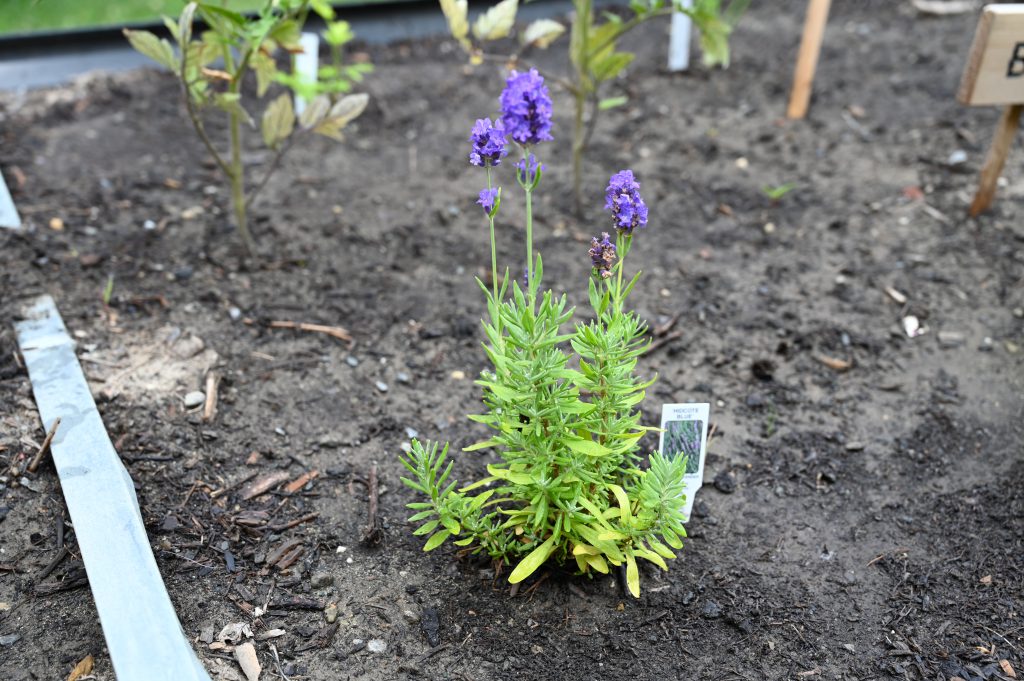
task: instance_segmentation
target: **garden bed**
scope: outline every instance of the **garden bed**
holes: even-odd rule
[[[922,18],[901,2],[839,3],[833,10],[808,121],[782,121],[804,2],[756,3],[737,31],[729,71],[664,74],[665,23],[645,25],[625,41],[640,56],[618,85],[634,104],[605,114],[586,168],[588,218],[571,215],[568,100],[555,89],[556,122],[535,230],[548,285],[584,307],[589,238],[608,224],[600,206],[608,174],[632,166],[642,183],[652,215],[630,258],[646,269],[634,295],[641,314],[666,332],[640,371],[661,376],[643,404],[646,424],[656,424],[663,402],[709,401],[715,430],[687,544],[667,574],[645,566],[642,598],[633,600],[610,578],[587,580],[549,566],[514,595],[488,562],[458,558],[449,546],[425,555],[409,528],[398,455],[412,433],[466,447],[483,433],[463,416],[483,410],[473,378],[484,365],[479,324],[484,302],[472,279],[489,268],[486,224],[473,202],[482,177],[465,162],[472,119],[495,112],[502,76],[490,65],[469,72],[452,42],[426,41],[368,49],[377,69],[366,84],[373,101],[341,145],[314,139],[299,145],[252,211],[263,264],[245,266],[225,213],[227,194],[190,130],[171,76],[154,71],[86,79],[72,87],[0,98],[3,170],[28,231],[0,230],[0,457],[6,470],[43,439],[27,376],[17,366],[12,324],[22,296],[50,292],[75,338],[109,432],[134,479],[156,558],[185,630],[214,679],[241,676],[226,648],[210,649],[209,639],[235,621],[286,634],[257,642],[265,678],[275,678],[274,646],[290,679],[819,678],[999,679],[1024,668],[1024,469],[1021,453],[1024,374],[1024,179],[1017,151],[993,213],[969,222],[964,216],[997,110],[961,108],[953,97],[975,17]],[[63,678],[88,653],[96,657],[96,678],[114,678],[75,549],[46,576],[63,507],[55,474],[46,466],[24,485],[5,476],[0,508],[0,678]],[[221,375],[217,415],[208,423],[182,405],[211,369]],[[519,208],[509,201],[499,222],[499,263],[520,263]],[[272,319],[344,326],[356,345],[319,333],[268,328]],[[379,537],[364,543],[371,468],[379,480]],[[477,453],[457,455],[456,474],[469,480],[491,459]],[[797,187],[774,204],[760,189],[789,182]],[[901,319],[918,317],[928,333],[908,339]],[[245,497],[273,473],[279,481],[266,495]],[[551,70],[565,69],[555,50],[538,58]],[[967,164],[946,163],[956,149],[967,151]],[[109,308],[102,302],[110,274],[114,282]]]

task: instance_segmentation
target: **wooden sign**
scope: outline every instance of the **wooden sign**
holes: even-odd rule
[[[809,106],[813,82],[832,0],[809,0],[800,48],[794,74],[793,85],[787,111],[787,117],[791,119],[801,119],[805,117]]]
[[[963,104],[976,106],[1001,105],[1005,107],[981,172],[978,189],[970,208],[970,216],[976,216],[988,209],[994,197],[999,177],[1016,133],[1024,106],[1024,4],[1001,4],[985,6],[978,25],[958,94],[958,98]]]

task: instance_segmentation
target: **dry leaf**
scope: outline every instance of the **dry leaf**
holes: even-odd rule
[[[77,681],[81,678],[88,675],[92,672],[94,664],[94,659],[92,655],[88,655],[77,664],[71,672],[67,681]]]
[[[246,642],[236,647],[234,651],[235,657],[246,676],[248,681],[258,681],[262,670],[256,651],[252,643]]]

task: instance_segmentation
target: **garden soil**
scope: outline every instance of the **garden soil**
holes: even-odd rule
[[[24,297],[49,292],[73,334],[107,428],[134,481],[154,553],[186,635],[215,680],[242,678],[224,627],[248,624],[266,679],[1006,679],[1024,674],[1024,350],[1024,155],[1014,149],[993,211],[974,221],[965,215],[999,110],[961,107],[953,98],[976,20],[973,14],[933,17],[891,0],[835,3],[807,120],[783,119],[805,3],[755,3],[736,32],[730,69],[666,73],[667,22],[651,22],[625,40],[639,59],[610,89],[630,102],[602,115],[587,158],[583,219],[572,214],[569,165],[570,101],[555,86],[556,140],[538,149],[546,166],[535,230],[549,288],[566,291],[585,319],[589,237],[611,226],[601,208],[608,175],[628,166],[637,172],[652,215],[629,260],[645,271],[633,296],[657,343],[637,369],[658,379],[643,404],[644,423],[658,425],[662,403],[710,402],[713,432],[686,546],[667,572],[645,565],[640,599],[629,598],[614,577],[588,578],[551,564],[513,592],[504,568],[446,546],[427,554],[411,532],[399,456],[412,436],[450,442],[460,481],[478,477],[495,454],[459,451],[486,436],[465,414],[480,413],[482,296],[473,279],[489,270],[486,224],[474,200],[485,179],[466,162],[472,120],[496,113],[502,64],[470,68],[451,40],[363,48],[378,67],[365,86],[373,101],[341,145],[322,138],[301,140],[252,209],[261,260],[243,260],[226,212],[226,189],[188,123],[173,79],[157,70],[84,78],[69,87],[2,96],[2,167],[27,227],[0,238],[0,679],[66,679],[80,660],[93,655],[95,679],[115,678],[53,468],[22,472],[44,437],[12,330]],[[499,261],[516,273],[523,267],[522,211],[508,167],[500,168],[506,198],[498,224]],[[186,394],[204,389],[210,371],[219,376],[217,413],[210,421],[183,406]],[[273,320],[344,327],[353,342],[322,333],[271,327]],[[267,160],[252,132],[246,159],[255,178]],[[566,71],[562,47],[535,59],[548,72]],[[789,183],[793,189],[773,202],[762,189]],[[69,555],[54,566],[60,523]],[[903,320],[913,315],[925,332],[909,338]],[[370,489],[380,501],[370,528]],[[223,140],[224,128],[213,115],[211,134]]]

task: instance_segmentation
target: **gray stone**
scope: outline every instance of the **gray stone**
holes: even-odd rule
[[[192,409],[200,406],[204,404],[206,399],[204,392],[200,391],[194,391],[187,393],[184,399],[184,404],[187,409]]]
[[[953,348],[963,345],[966,339],[963,333],[952,331],[940,331],[937,335],[940,346],[946,348]]]
[[[327,572],[318,572],[313,574],[311,581],[312,588],[317,589],[321,589],[326,588],[334,584],[335,579],[333,575]]]

